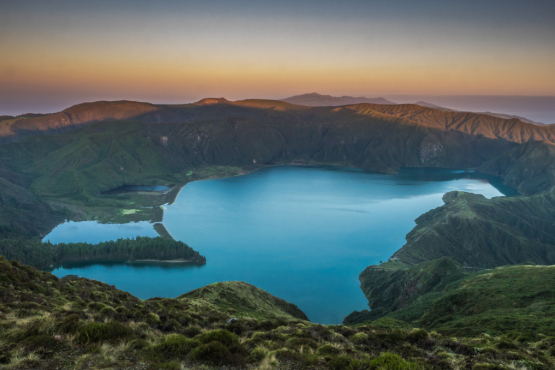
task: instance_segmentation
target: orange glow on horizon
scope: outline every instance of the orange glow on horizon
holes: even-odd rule
[[[93,4],[75,4],[56,10],[41,2],[33,1],[34,7],[14,3],[12,13],[0,11],[0,100],[7,97],[12,102],[24,101],[32,94],[36,102],[54,95],[76,97],[71,101],[92,99],[185,102],[209,96],[223,96],[232,100],[256,97],[265,98],[280,98],[314,91],[326,94],[376,97],[387,95],[555,95],[555,49],[552,45],[554,23],[537,22],[519,23],[527,6],[510,16],[513,22],[507,22],[502,13],[496,23],[491,21],[505,8],[494,7],[495,12],[475,14],[471,5],[442,3],[446,8],[436,15],[433,8],[411,7],[412,2],[402,5],[356,3],[358,12],[332,2],[307,4],[303,13],[274,6],[271,13],[262,4],[256,13],[251,6],[237,9],[225,2],[217,2],[218,6],[189,5],[184,2],[169,1],[173,9],[154,10],[142,3],[131,11],[122,0],[120,9],[109,1],[97,10]],[[466,6],[473,19],[464,19],[458,15]]]

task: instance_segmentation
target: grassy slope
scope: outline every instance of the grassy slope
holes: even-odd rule
[[[555,266],[521,265],[500,267],[492,270],[466,271],[448,257],[421,263],[408,268],[405,266],[397,267],[388,262],[380,269],[388,270],[388,274],[378,271],[378,267],[371,266],[361,274],[362,288],[370,301],[372,310],[352,313],[345,321],[349,323],[372,321],[383,316],[408,322],[412,325],[438,331],[450,335],[475,336],[485,332],[494,335],[510,333],[527,337],[539,334],[551,335],[555,330],[555,295],[552,286],[555,281]]]
[[[360,274],[361,288],[370,303],[371,311],[363,311],[363,314],[352,313],[345,322],[353,323],[377,319],[392,312],[403,308],[417,300],[420,296],[433,292],[442,292],[446,286],[467,276],[466,272],[450,258],[443,258],[421,263],[410,267],[398,262],[390,262],[377,266],[369,266]]]
[[[510,337],[449,338],[422,330],[390,330],[366,325],[354,327],[317,325],[292,317],[278,305],[271,306],[277,299],[262,291],[249,295],[248,306],[243,306],[240,301],[234,301],[236,312],[230,313],[227,299],[219,308],[221,296],[242,296],[245,289],[257,289],[238,283],[223,283],[209,286],[205,296],[202,289],[194,291],[195,299],[185,296],[175,299],[153,299],[142,301],[111,286],[88,279],[59,279],[55,276],[0,258],[0,366],[16,369],[37,368],[45,369],[66,368],[163,368],[174,369],[195,367],[219,368],[223,366],[243,368],[279,369],[370,369],[493,368],[512,365],[516,360],[523,366],[545,369],[555,366],[555,340],[538,335],[532,339],[533,343],[515,341]],[[272,314],[266,318],[257,309],[250,316],[252,303],[271,309]],[[231,315],[239,317],[237,321],[226,324]]]
[[[214,283],[187,293],[178,297],[178,299],[184,298],[189,299],[197,299],[208,304],[215,304],[221,310],[237,316],[248,316],[258,318],[294,318],[302,320],[308,320],[307,316],[296,306],[270,294],[252,285],[242,282],[224,282]]]
[[[465,267],[478,268],[486,268],[530,262],[538,264],[555,264],[555,193],[549,192],[527,197],[497,197],[489,200],[480,195],[458,192],[444,194],[444,205],[428,212],[416,219],[417,226],[406,236],[407,243],[392,256],[406,263],[414,264],[448,255]]]
[[[555,266],[508,266],[500,267],[461,281],[458,288],[450,291],[434,302],[420,321],[425,327],[435,328],[447,333],[456,333],[460,335],[475,335],[487,328],[490,333],[497,334],[509,332],[530,334],[534,335],[540,333],[551,335],[555,332],[555,292],[553,288],[555,281]]]
[[[444,194],[445,205],[428,212],[418,218],[416,227],[407,235],[407,242],[386,264],[367,267],[360,275],[361,287],[369,301],[372,311],[355,312],[347,318],[345,322],[361,322],[387,316],[418,323],[424,314],[433,317],[435,310],[441,307],[432,304],[437,300],[445,299],[445,293],[458,286],[462,278],[484,273],[485,268],[528,263],[550,265],[555,263],[555,194],[550,191],[527,197],[500,197],[489,200],[480,195],[458,192]],[[509,331],[517,327],[524,331],[536,330],[543,322],[535,316],[519,316],[515,318],[516,312],[510,304],[482,315],[486,320],[478,330],[489,322],[496,325],[498,331]],[[461,305],[471,305],[474,299],[481,297],[487,302],[488,295],[500,301],[515,294],[507,279],[528,276],[516,267],[505,271],[504,275],[496,274],[507,281],[494,287],[496,294],[486,293],[476,290],[465,303],[463,294],[457,296]],[[461,334],[476,327],[469,323],[477,319],[470,309],[466,323],[455,315],[443,315],[440,320],[421,322],[430,328],[455,331]],[[502,317],[504,312],[515,321],[496,321],[491,317]],[[522,282],[532,292],[536,287],[533,279]],[[534,271],[543,272],[548,280],[552,270],[539,268]],[[542,316],[543,307],[537,306],[536,315]],[[555,328],[544,326],[547,333]],[[532,304],[532,312],[536,306]],[[546,297],[548,303],[551,298]]]
[[[28,177],[4,167],[0,163],[0,235],[3,237],[10,237],[33,236],[47,232],[59,223],[63,221],[68,212],[64,210],[53,209],[51,206],[42,202],[29,188],[30,180]]]

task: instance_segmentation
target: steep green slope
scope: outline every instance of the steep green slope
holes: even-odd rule
[[[444,195],[445,205],[432,210],[417,218],[415,227],[406,237],[407,242],[386,264],[367,267],[359,276],[361,287],[370,303],[371,311],[355,312],[346,318],[346,322],[361,322],[387,316],[421,324],[433,329],[446,328],[434,323],[417,321],[427,312],[431,316],[436,308],[430,305],[459,284],[462,278],[484,273],[484,269],[507,265],[530,263],[542,265],[555,265],[555,193],[550,191],[536,195],[524,197],[502,197],[487,199],[480,195],[461,192],[451,192]],[[519,330],[525,327],[528,319],[531,327],[539,325],[533,316],[521,316],[519,320]],[[499,299],[512,294],[509,282],[498,289]],[[470,320],[463,325],[461,321],[455,331],[462,334],[471,329]],[[523,281],[532,292],[536,287],[533,279]],[[454,321],[454,316],[444,315],[441,320],[448,322]],[[551,270],[538,270],[549,276]],[[469,320],[477,319],[468,311]],[[517,277],[521,271],[512,269]],[[475,291],[476,299],[483,293]],[[505,329],[515,325],[506,323]],[[525,280],[528,275],[521,274]],[[500,329],[504,323],[498,323]]]
[[[524,194],[532,194],[536,193],[540,190],[552,191],[555,184],[555,145],[536,142],[532,142],[517,146],[479,167],[479,170],[504,178],[505,183],[517,189]]]
[[[491,270],[469,271],[463,269],[450,258],[440,259],[421,263],[408,268],[399,264],[389,262],[381,266],[370,266],[361,275],[362,288],[370,303],[371,311],[354,312],[346,318],[345,323],[356,323],[375,320],[384,317],[402,320],[415,326],[437,331],[450,335],[475,336],[485,332],[494,335],[508,333],[528,339],[539,334],[552,335],[555,331],[555,293],[552,288],[555,278],[555,266],[522,265],[501,267]]]
[[[432,210],[416,219],[417,226],[406,236],[407,243],[392,256],[409,265],[446,256],[451,257],[463,266],[473,268],[486,268],[530,262],[538,264],[555,264],[555,193],[549,192],[527,197],[497,197],[489,200],[480,195],[461,192],[449,192],[443,198],[445,205]]]
[[[247,307],[239,301],[233,301],[238,319],[228,324],[231,314],[227,299],[220,310],[217,297],[241,297],[245,288],[243,283],[223,283],[209,286],[205,296],[201,288],[194,293],[195,298],[161,299],[140,300],[111,286],[96,281],[80,278],[57,279],[54,275],[0,258],[0,366],[13,369],[102,368],[148,368],[152,369],[209,368],[350,369],[447,369],[464,368],[485,369],[510,367],[516,362],[526,368],[547,369],[555,366],[555,343],[552,338],[536,336],[531,343],[515,341],[509,336],[498,337],[450,338],[420,330],[391,330],[365,325],[353,327],[343,326],[322,326],[288,316],[288,310],[279,315],[282,305],[272,305],[278,299],[260,290],[251,296]],[[270,309],[272,313],[266,318],[261,310],[254,310],[254,317],[248,317],[253,305]],[[246,286],[252,292],[257,288]]]
[[[54,209],[40,200],[29,188],[31,180],[28,177],[6,168],[0,162],[0,237],[16,237],[41,235],[46,233],[59,223],[63,221],[68,212],[64,210]]]
[[[463,280],[457,289],[452,290],[435,300],[420,322],[423,326],[436,329],[446,333],[461,335],[476,335],[486,330],[492,334],[497,335],[508,332],[532,335],[540,333],[551,335],[555,332],[555,292],[553,288],[555,281],[555,266],[509,266],[501,267],[481,273],[477,276]]]
[[[370,311],[355,312],[345,319],[345,323],[354,323],[377,319],[408,306],[428,293],[439,293],[433,296],[438,297],[447,286],[468,276],[468,273],[450,258],[443,257],[438,259],[421,263],[410,267],[394,261],[379,265],[368,267],[360,274],[361,288],[369,301]],[[414,313],[415,318],[423,313],[419,311]]]

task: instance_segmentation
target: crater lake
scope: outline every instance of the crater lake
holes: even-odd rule
[[[383,262],[404,245],[406,235],[415,225],[415,218],[442,204],[443,193],[456,190],[482,194],[487,198],[515,194],[509,189],[503,188],[499,179],[474,172],[437,169],[405,169],[396,174],[376,174],[353,169],[319,166],[274,166],[236,177],[191,182],[182,188],[173,204],[164,206],[163,224],[172,237],[186,243],[206,257],[207,265],[105,263],[65,265],[52,271],[58,277],[70,274],[106,282],[143,299],[154,297],[174,297],[213,282],[239,280],[252,284],[297,305],[314,322],[325,324],[339,324],[351,311],[369,308],[359,285],[358,276],[367,266]],[[88,222],[67,222],[58,226],[42,240],[54,243],[83,241],[93,243],[125,237],[157,235],[149,222],[118,225]]]

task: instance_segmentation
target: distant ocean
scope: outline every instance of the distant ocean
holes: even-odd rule
[[[555,123],[555,96],[489,96],[467,95],[440,96],[422,95],[389,95],[384,98],[397,103],[413,103],[421,101],[460,111],[481,112],[489,112],[520,116],[536,122],[547,124],[551,124]]]

